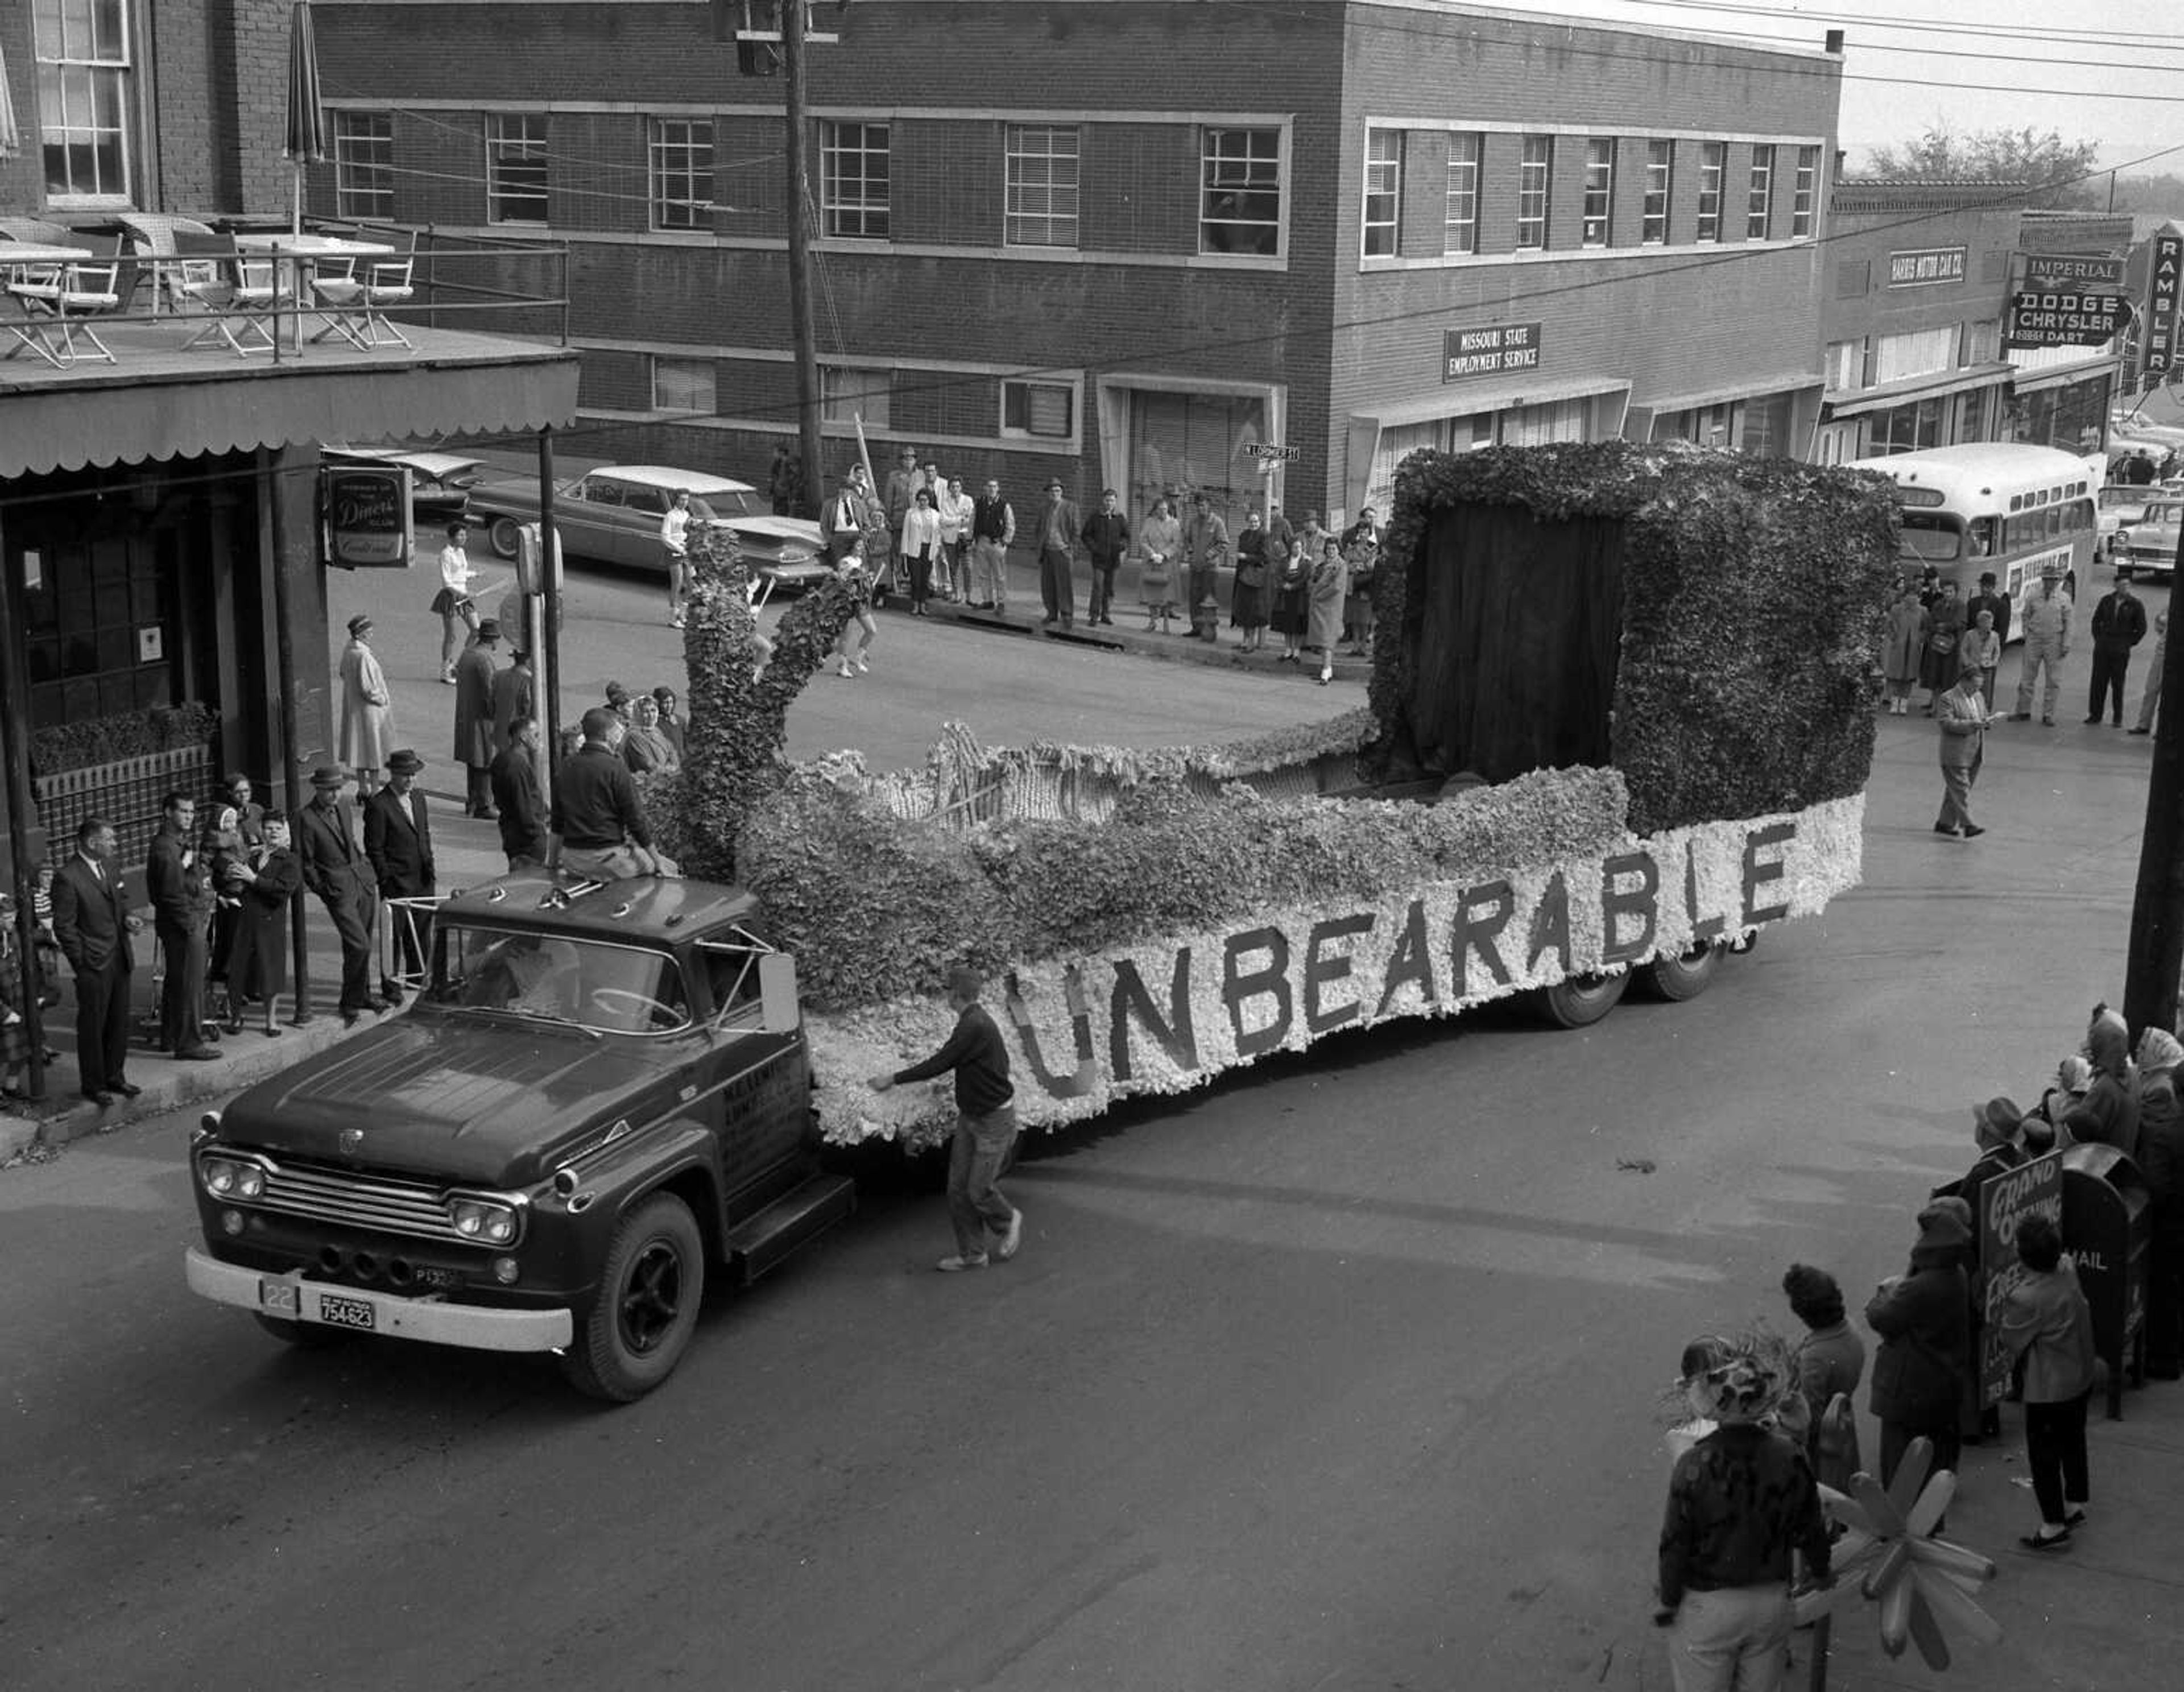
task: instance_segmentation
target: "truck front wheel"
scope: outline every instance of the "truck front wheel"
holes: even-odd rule
[[[614,1402],[632,1401],[660,1384],[675,1368],[690,1339],[703,1298],[705,1272],[702,1238],[692,1213],[680,1199],[659,1193],[624,1218],[610,1248],[597,1300],[563,1360],[565,1372],[579,1391]]]
[[[1629,983],[1629,971],[1612,975],[1574,977],[1542,989],[1540,1002],[1548,1019],[1561,1027],[1573,1029],[1590,1026],[1607,1016],[1622,997]]]
[[[1650,984],[1658,997],[1671,1002],[1681,1002],[1695,998],[1706,989],[1727,948],[1721,942],[1699,944],[1679,958],[1658,958],[1646,966]]]

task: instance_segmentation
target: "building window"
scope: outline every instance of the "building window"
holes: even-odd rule
[[[1010,125],[1006,132],[1005,239],[1006,245],[1076,248],[1078,245],[1080,133],[1075,126]]]
[[[709,229],[712,208],[714,146],[713,125],[710,120],[655,119],[650,127],[649,186],[652,228],[664,231]]]
[[[343,111],[333,114],[333,139],[337,214],[344,219],[389,221],[394,217],[393,155],[391,113]]]
[[[548,120],[544,114],[493,114],[488,120],[488,205],[489,222],[547,223],[549,219],[547,137]]]
[[[1404,142],[1404,131],[1392,129],[1368,130],[1363,196],[1363,255],[1368,257],[1393,255],[1397,252]]]
[[[1539,250],[1547,246],[1547,225],[1553,139],[1548,135],[1526,135],[1522,139],[1519,173],[1515,247],[1519,250]]]
[[[653,360],[653,406],[655,410],[710,415],[716,412],[716,369],[710,359],[685,359],[656,357]]]
[[[1852,391],[1863,387],[1864,343],[1861,338],[1829,343],[1825,354],[1825,387],[1837,392]]]
[[[1809,238],[1814,231],[1819,148],[1809,146],[1798,148],[1794,181],[1791,238]]]
[[[1775,148],[1770,145],[1757,145],[1753,148],[1749,183],[1746,238],[1749,241],[1763,241],[1769,237]]]
[[[1658,140],[1647,142],[1646,170],[1641,226],[1641,244],[1666,244],[1669,224],[1674,145],[1673,141]]]
[[[1242,253],[1273,256],[1279,252],[1282,186],[1282,136],[1279,129],[1207,129],[1202,131],[1201,252],[1211,253]]]
[[[120,0],[40,0],[32,6],[42,146],[48,201],[56,204],[127,202],[130,194],[131,113],[133,103],[129,20],[131,8]]]
[[[1610,246],[1616,142],[1611,139],[1589,139],[1586,143],[1581,228],[1581,244],[1589,247]]]
[[[822,126],[822,214],[823,234],[834,238],[884,240],[889,236],[889,126],[884,123],[830,122]]]
[[[1040,381],[1004,381],[1001,385],[1002,412],[1000,434],[1006,438],[1063,441],[1075,437],[1076,387],[1072,384]]]
[[[1479,175],[1481,138],[1475,133],[1457,133],[1450,135],[1444,252],[1450,253],[1469,253],[1477,252]]]
[[[1702,143],[1696,239],[1701,242],[1715,242],[1720,241],[1720,219],[1727,144],[1711,142]]]
[[[890,426],[891,369],[827,365],[821,367],[822,408],[824,420],[843,423],[861,420],[867,429],[885,429]]]

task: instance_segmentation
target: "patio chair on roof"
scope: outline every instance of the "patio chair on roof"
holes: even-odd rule
[[[92,259],[67,263],[53,272],[10,281],[7,291],[20,301],[27,311],[45,310],[58,320],[53,338],[54,363],[69,364],[85,357],[96,357],[108,363],[119,362],[88,320],[119,311],[135,281],[135,267],[123,259],[120,237],[84,237],[81,243],[97,255]]]
[[[320,272],[313,283],[320,301],[341,313],[336,326],[358,347],[412,346],[400,329],[384,315],[385,308],[406,303],[414,296],[413,277],[418,234],[411,231],[406,249],[398,257],[374,259],[365,264],[362,275],[332,276]]]
[[[275,350],[274,333],[270,321],[276,296],[270,260],[263,261],[254,276],[239,254],[232,235],[176,232],[177,264],[184,298],[214,314],[183,346],[186,350],[209,344],[222,344],[240,355]]]
[[[164,293],[171,309],[182,310],[187,298],[175,266],[166,262],[178,253],[178,237],[185,234],[198,237],[215,233],[208,224],[176,214],[134,212],[120,214],[114,220],[126,231],[134,255],[154,261],[145,268],[153,280],[153,310],[159,311],[160,293]]]
[[[67,227],[53,222],[31,218],[0,217],[0,235],[9,240],[32,244],[68,246],[78,244],[75,232]]]

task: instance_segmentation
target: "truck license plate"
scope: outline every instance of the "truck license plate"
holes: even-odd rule
[[[366,1301],[320,1293],[318,1301],[320,1319],[326,1324],[366,1331],[376,1327],[376,1312],[373,1305]]]

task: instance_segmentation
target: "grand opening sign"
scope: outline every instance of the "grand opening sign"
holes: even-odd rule
[[[1622,849],[1424,885],[1379,901],[1330,900],[1088,957],[1041,960],[1011,971],[992,1005],[1011,1049],[1018,1117],[1028,1126],[1053,1126],[1095,1115],[1126,1096],[1180,1092],[1278,1052],[1301,1050],[1327,1034],[1400,1018],[1446,1016],[1500,998],[1577,977],[1613,972],[1818,910],[1859,878],[1863,795],[1758,819],[1702,824],[1629,841]],[[816,1013],[806,1020],[820,1075],[855,1077],[920,1059],[947,1038],[954,1017],[939,999],[901,999],[836,1018]],[[946,1081],[873,1096],[860,1086],[822,1086],[822,1129],[836,1141],[923,1133],[953,1116]]]

